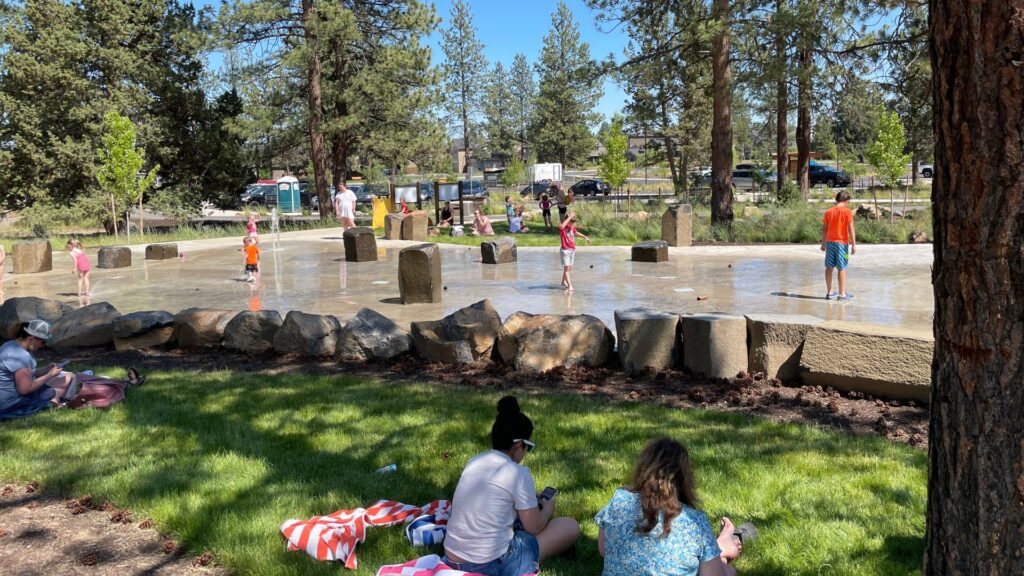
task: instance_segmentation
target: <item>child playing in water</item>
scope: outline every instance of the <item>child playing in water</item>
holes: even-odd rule
[[[561,261],[563,267],[562,286],[565,287],[567,292],[573,292],[574,288],[571,281],[571,271],[574,264],[575,248],[575,236],[580,236],[590,243],[590,238],[581,233],[575,228],[576,216],[574,212],[568,212],[567,216],[559,227],[561,239],[561,247],[560,251]]]
[[[250,213],[247,220],[246,227],[246,231],[248,236],[252,238],[258,238],[257,223],[257,215],[254,213]]]
[[[250,282],[255,281],[255,277],[259,272],[260,251],[254,238],[246,236],[243,240],[244,268],[245,276],[245,281]]]
[[[845,191],[839,191],[836,196],[834,206],[826,211],[823,218],[822,235],[820,249],[826,253],[825,264],[826,300],[849,301],[854,296],[846,291],[847,271],[850,255],[856,254],[856,235],[853,212],[849,209],[850,194]],[[833,268],[838,270],[838,292],[833,292],[832,287]]]
[[[89,275],[91,268],[91,264],[87,256],[84,251],[84,247],[80,240],[67,240],[66,248],[73,261],[73,273],[77,274],[78,278],[78,296],[86,296],[90,294],[90,284]]]
[[[551,216],[551,203],[547,194],[542,194],[539,206],[541,208],[545,227],[545,230],[549,230],[552,225]]]

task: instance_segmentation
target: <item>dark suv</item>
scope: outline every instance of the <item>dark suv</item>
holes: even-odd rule
[[[575,196],[597,196],[599,193],[607,196],[611,191],[611,187],[608,183],[601,180],[593,179],[585,179],[577,182],[571,186],[569,190]]]
[[[821,184],[831,187],[849,187],[852,183],[852,177],[843,171],[821,164],[811,164],[809,167],[809,182],[810,186],[815,186]]]

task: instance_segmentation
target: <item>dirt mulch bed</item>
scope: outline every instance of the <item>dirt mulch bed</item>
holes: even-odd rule
[[[923,449],[927,447],[928,409],[912,401],[883,400],[855,392],[841,392],[828,388],[787,386],[758,374],[740,373],[733,379],[712,381],[692,377],[676,370],[628,374],[614,367],[557,369],[538,375],[518,373],[499,363],[453,370],[445,364],[428,364],[410,354],[386,363],[359,365],[273,354],[250,356],[213,350],[174,350],[119,351],[97,350],[75,358],[76,363],[135,367],[144,372],[155,370],[229,370],[247,373],[301,373],[321,375],[339,374],[372,377],[390,381],[414,382],[506,390],[570,392],[619,400],[650,403],[679,408],[697,408],[754,415],[785,422],[812,423],[858,435],[877,435]]]
[[[2,573],[22,576],[78,574],[113,576],[142,574],[162,576],[178,575],[225,576],[230,572],[216,566],[212,554],[205,552],[198,556],[185,555],[177,543],[160,535],[149,520],[133,518],[131,511],[118,509],[108,502],[98,503],[88,496],[66,501],[39,492],[35,483],[25,485],[6,485],[0,488],[0,564]]]

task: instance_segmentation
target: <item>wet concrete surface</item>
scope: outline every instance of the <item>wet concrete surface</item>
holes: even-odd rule
[[[924,333],[931,332],[933,298],[930,281],[933,248],[929,245],[861,245],[852,260],[848,290],[856,296],[851,303],[824,300],[823,255],[816,245],[726,246],[671,248],[669,263],[632,263],[629,247],[578,247],[573,278],[577,291],[569,296],[559,286],[561,271],[557,247],[534,248],[520,247],[518,264],[481,265],[479,248],[442,244],[443,303],[401,305],[397,280],[398,250],[414,243],[378,240],[378,262],[345,263],[340,228],[282,234],[277,244],[267,234],[261,239],[262,259],[261,278],[252,284],[242,281],[241,238],[178,242],[182,257],[176,260],[144,261],[144,246],[133,246],[133,267],[108,270],[95,269],[96,249],[87,250],[93,263],[91,298],[79,298],[71,261],[66,252],[55,252],[53,272],[28,275],[6,275],[4,298],[35,295],[64,301],[74,306],[107,300],[122,312],[161,309],[173,312],[186,308],[257,309],[333,314],[344,322],[364,306],[372,308],[402,324],[438,318],[487,297],[503,317],[515,312],[592,314],[613,327],[614,310],[638,306],[676,312],[705,312],[810,314],[826,319],[899,326]]]

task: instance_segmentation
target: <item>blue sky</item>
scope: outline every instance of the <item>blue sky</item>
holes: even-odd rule
[[[538,59],[544,37],[550,26],[550,17],[557,5],[557,0],[469,0],[479,38],[485,44],[485,55],[491,65],[500,60],[506,67],[511,65],[514,55],[522,52],[532,64]],[[583,40],[589,44],[592,58],[601,60],[613,53],[619,60],[628,39],[621,29],[606,33],[599,30],[595,22],[595,13],[586,6],[583,0],[566,0],[577,21]],[[623,110],[627,98],[620,87],[610,80],[605,81],[604,94],[596,110],[609,119],[613,113]],[[445,26],[451,10],[451,0],[434,0],[438,15],[445,21],[440,26]],[[443,56],[440,47],[440,33],[436,33],[431,40],[435,63],[442,62]],[[193,5],[219,7],[220,0],[191,0]],[[215,56],[211,59],[211,65],[218,66],[220,59]]]

